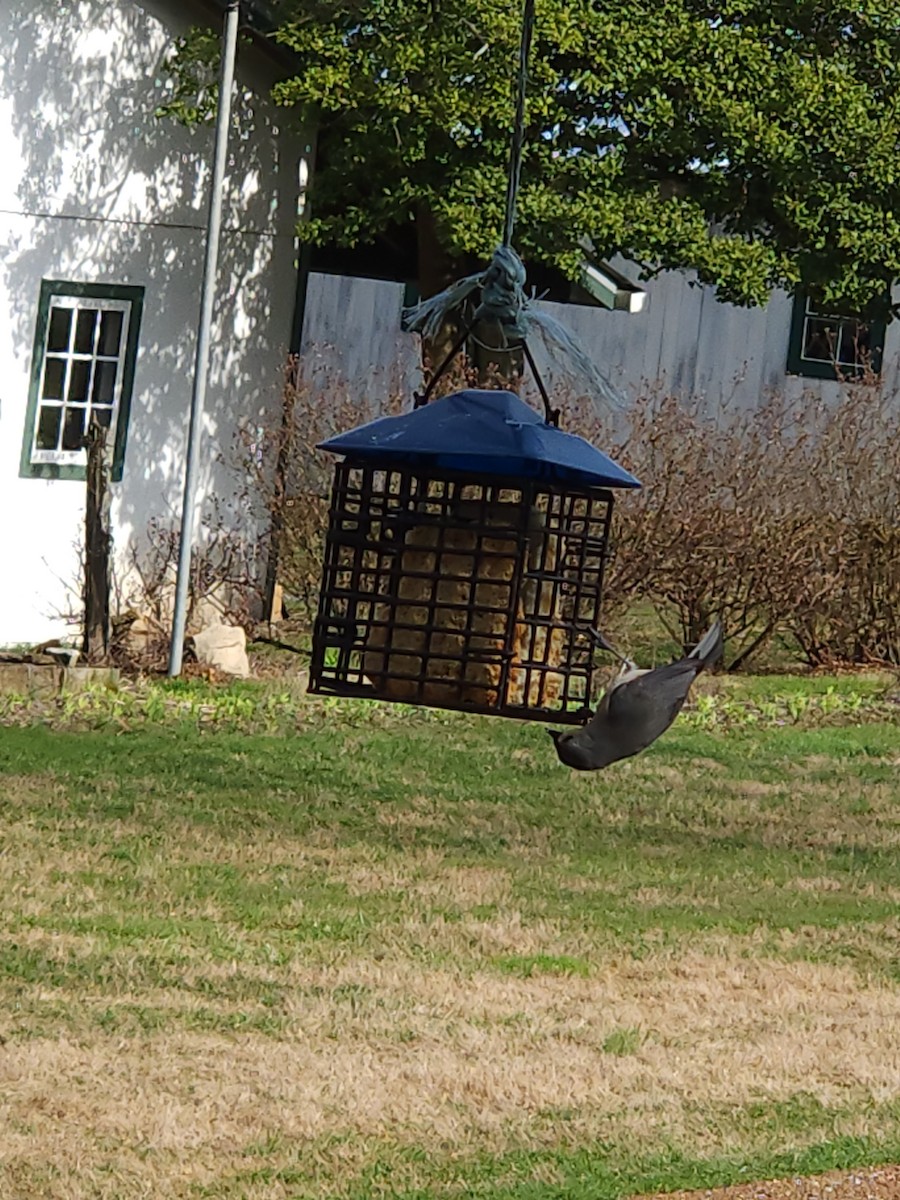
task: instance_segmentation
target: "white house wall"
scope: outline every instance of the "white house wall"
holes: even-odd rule
[[[193,16],[189,5],[111,0],[0,0],[0,483],[5,519],[0,530],[4,585],[0,590],[0,643],[39,641],[66,631],[58,614],[72,607],[71,589],[78,579],[85,489],[83,482],[18,477],[41,279],[140,285],[146,288],[123,478],[113,489],[114,541],[120,552],[144,531],[151,517],[171,515],[179,505],[204,248],[208,174],[213,134],[208,125],[193,133],[153,115],[165,96],[162,63],[167,47]],[[280,369],[289,341],[295,286],[293,231],[297,196],[297,162],[305,144],[300,130],[279,130],[273,109],[249,101],[242,90],[233,125],[202,462],[201,494],[230,499],[241,487],[233,471],[219,459],[229,458],[238,422],[260,420],[277,407]],[[238,78],[245,84],[254,64],[240,63]]]

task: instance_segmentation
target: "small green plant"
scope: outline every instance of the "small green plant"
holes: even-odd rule
[[[604,1040],[602,1049],[605,1053],[621,1057],[635,1054],[640,1047],[643,1040],[640,1030],[631,1028],[614,1029]]]
[[[316,697],[285,687],[282,682],[255,681],[217,684],[200,679],[152,679],[147,677],[113,686],[95,683],[78,692],[49,697],[0,694],[0,723],[25,725],[38,721],[63,727],[103,729],[112,725],[120,729],[184,723],[205,730],[227,730],[276,734],[304,727],[314,728],[336,718],[354,727],[388,727],[398,721],[427,725],[452,725],[465,720],[465,715],[439,709],[398,705],[352,697]],[[864,687],[849,676],[822,689],[813,679],[788,689],[783,676],[770,679],[771,692],[766,696],[757,681],[748,680],[744,688],[724,694],[699,694],[678,720],[685,727],[710,731],[778,727],[787,723],[810,726],[885,719],[896,715],[896,706],[885,698],[884,688],[873,682]]]
[[[566,955],[537,954],[521,956],[504,956],[494,961],[501,972],[528,978],[541,974],[578,976],[585,978],[590,974],[590,965],[581,959]]]

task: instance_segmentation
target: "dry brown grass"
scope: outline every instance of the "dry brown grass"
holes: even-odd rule
[[[332,813],[300,833],[262,807],[240,826],[173,816],[153,780],[137,778],[128,807],[114,778],[93,783],[96,807],[80,805],[84,778],[5,777],[0,893],[0,1200],[158,1200],[276,1200],[347,1195],[374,1162],[384,1164],[385,1178],[359,1185],[356,1197],[420,1188],[430,1195],[466,1194],[455,1173],[477,1156],[547,1151],[528,1178],[567,1186],[548,1154],[601,1145],[623,1148],[637,1162],[667,1145],[699,1159],[769,1153],[784,1131],[797,1146],[828,1138],[894,1136],[900,1087],[900,1043],[895,968],[900,922],[883,911],[900,893],[883,875],[847,872],[829,851],[855,844],[873,856],[897,845],[896,793],[873,752],[858,779],[848,763],[801,756],[775,780],[747,780],[700,752],[667,760],[637,760],[612,783],[589,779],[548,800],[546,820],[511,795],[494,803],[474,789],[442,803],[415,755],[405,800],[372,802],[362,836],[349,840]],[[696,870],[659,871],[680,840],[731,855],[735,871],[757,862],[746,884],[709,870],[698,851]],[[808,923],[731,927],[736,890],[746,887],[755,906],[812,913]],[[556,827],[571,818],[583,836],[647,838],[598,870],[574,834],[560,844]],[[759,1122],[747,1105],[791,1109],[799,1096],[813,1111],[794,1127]],[[871,897],[873,920],[817,919],[816,902],[847,904]],[[785,877],[771,866],[781,847],[810,854],[814,867]],[[610,928],[589,915],[615,906],[639,933]],[[705,925],[665,923],[667,913],[696,909],[716,919]],[[547,782],[522,772],[523,787],[544,788]],[[473,843],[451,840],[461,826]]]
[[[286,1141],[322,1143],[332,1135],[415,1144],[438,1144],[449,1154],[463,1153],[476,1137],[479,1149],[498,1152],[523,1143],[562,1144],[612,1138],[650,1147],[662,1137],[689,1142],[701,1152],[722,1151],[730,1133],[697,1115],[740,1107],[750,1096],[784,1100],[801,1091],[832,1108],[862,1097],[879,1104],[900,1091],[900,1032],[894,991],[874,985],[861,988],[851,972],[830,967],[693,954],[638,963],[607,963],[598,977],[513,979],[426,969],[408,963],[358,960],[331,969],[292,967],[286,1027],[279,1038],[162,1032],[150,1037],[35,1038],[5,1046],[2,1061],[2,1170],[38,1164],[58,1170],[60,1187],[46,1194],[81,1198],[96,1194],[83,1170],[99,1149],[123,1170],[138,1151],[159,1195],[178,1195],[183,1185],[239,1166],[247,1146],[277,1132]],[[602,1049],[612,1030],[639,1029],[641,1043],[634,1054],[612,1055]],[[343,997],[350,987],[363,997],[353,1011]],[[850,1118],[844,1128],[853,1133],[860,1123]]]

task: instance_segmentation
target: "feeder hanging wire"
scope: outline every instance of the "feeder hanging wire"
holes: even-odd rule
[[[511,248],[516,216],[516,210],[520,181],[525,129],[525,109],[529,59],[535,20],[535,0],[524,0],[516,96],[516,108],[508,172],[505,216],[502,246]]]
[[[525,291],[526,272],[522,261],[512,246],[520,184],[525,132],[525,109],[529,58],[535,22],[535,0],[524,0],[516,94],[516,107],[510,151],[502,244],[495,251],[487,268],[457,281],[435,295],[403,311],[408,329],[429,338],[434,338],[450,315],[459,311],[473,294],[480,291],[481,298],[472,318],[472,327],[480,321],[491,321],[499,326],[503,346],[508,346],[510,338],[523,345],[530,364],[535,367],[527,346],[528,333],[536,330],[549,357],[559,372],[576,384],[583,379],[613,409],[622,410],[625,399],[585,353],[571,332],[553,316],[531,305]],[[472,330],[466,327],[445,361],[434,374],[422,400],[426,401],[433,387]],[[549,415],[549,401],[538,376],[538,383]]]

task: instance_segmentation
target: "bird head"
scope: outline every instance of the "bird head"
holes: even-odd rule
[[[560,761],[567,765],[571,765],[570,759],[572,747],[570,745],[573,735],[571,731],[567,730],[556,730],[550,729],[546,731],[553,741]]]
[[[590,771],[602,768],[614,761],[619,756],[609,752],[608,747],[601,741],[590,740],[586,741],[581,730],[572,731],[547,730],[549,736],[553,739],[558,757],[563,764],[579,771]]]

